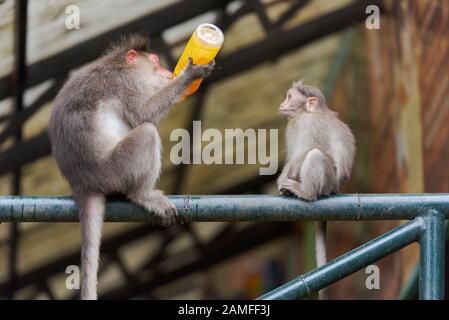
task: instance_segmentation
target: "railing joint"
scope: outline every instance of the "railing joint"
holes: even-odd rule
[[[359,193],[356,193],[357,199],[357,208],[358,212],[356,221],[359,222],[362,216],[362,204],[361,200],[360,195]]]
[[[423,220],[419,236],[420,252],[419,275],[419,298],[426,300],[440,300],[444,298],[444,265],[445,243],[445,229],[444,231],[445,215],[434,209],[429,209],[428,211],[420,216]]]

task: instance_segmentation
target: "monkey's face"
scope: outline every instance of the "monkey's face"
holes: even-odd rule
[[[288,90],[284,100],[281,104],[279,108],[279,113],[284,116],[290,117],[294,117],[300,114],[305,110],[305,106],[307,102],[307,98],[297,90],[293,89]]]
[[[152,67],[155,73],[159,75],[168,79],[171,79],[173,76],[172,72],[162,67],[160,61],[159,56],[153,53],[145,53],[146,56],[152,65]]]
[[[130,50],[127,54],[126,63],[137,69],[140,73],[152,83],[164,85],[173,78],[172,72],[162,67],[158,55],[153,53],[143,52],[137,52],[134,50]]]

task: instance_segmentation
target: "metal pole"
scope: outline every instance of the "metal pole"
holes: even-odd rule
[[[419,293],[419,261],[411,273],[408,280],[404,285],[399,295],[399,300],[414,300],[418,299]],[[445,225],[445,241],[447,245],[449,238],[449,221],[446,220]],[[445,285],[448,283],[446,274]],[[449,255],[445,254],[445,258],[447,259]],[[446,288],[445,293],[447,294],[448,290]]]
[[[418,195],[406,194],[355,194],[340,195],[326,197],[314,202],[305,202],[292,197],[265,195],[244,195],[168,196],[178,210],[178,222],[201,221],[300,221],[347,220],[410,220],[433,209],[449,217],[449,194],[424,194]],[[71,222],[78,221],[76,208],[71,197],[27,196],[2,196],[0,200],[0,222]],[[155,215],[125,200],[114,200],[108,201],[105,222],[153,222],[157,221]]]
[[[26,52],[27,18],[27,0],[15,0],[14,45],[15,56],[14,65],[14,72],[13,76],[14,84],[13,88],[14,94],[14,113],[19,114],[23,109],[23,96],[26,79]],[[16,266],[17,264],[17,244],[19,236],[19,231],[17,223],[11,223],[9,230],[9,260],[8,264],[9,282],[12,288],[17,278]],[[12,185],[12,194],[21,194],[21,170],[20,167],[14,170]],[[22,139],[21,125],[15,135],[15,143],[18,144]],[[14,298],[14,292],[12,289],[8,296],[11,300]],[[10,121],[14,121],[12,117]]]
[[[355,272],[380,259],[404,247],[413,242],[418,240],[420,230],[423,223],[422,218],[418,217],[361,246],[331,261],[325,265],[309,272],[258,298],[262,300],[287,300],[303,298]]]
[[[423,216],[424,221],[423,228],[420,237],[420,259],[419,282],[419,298],[425,300],[439,300],[444,299],[444,264],[445,244],[444,225],[445,217],[439,212],[434,210],[430,210],[429,213]]]

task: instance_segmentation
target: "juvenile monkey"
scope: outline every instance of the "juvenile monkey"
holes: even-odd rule
[[[177,211],[175,207],[163,194],[160,190],[154,190],[155,184],[159,177],[161,169],[161,142],[157,128],[159,121],[180,98],[187,87],[193,80],[209,76],[213,69],[215,62],[203,65],[194,65],[189,58],[189,63],[179,76],[173,80],[171,72],[162,67],[157,55],[148,51],[148,39],[140,35],[124,37],[109,48],[101,58],[80,70],[70,78],[57,95],[48,128],[53,153],[61,171],[70,184],[79,213],[82,243],[81,254],[81,299],[97,299],[97,275],[99,259],[99,251],[105,207],[105,195],[116,193],[125,194],[128,199],[154,213],[160,218],[160,224],[168,225],[175,221]]]
[[[305,85],[302,81],[298,81],[287,91],[285,99],[281,104],[279,110],[280,114],[289,118],[286,133],[287,160],[282,172],[277,181],[277,187],[280,194],[290,194],[308,201],[314,201],[320,196],[339,192],[340,187],[350,176],[355,154],[355,139],[349,127],[339,119],[337,113],[329,109],[324,96],[318,88]],[[325,239],[326,227],[326,222],[316,222],[316,239],[315,244],[317,267],[326,263],[326,243]],[[320,291],[320,298],[324,298],[324,292]]]

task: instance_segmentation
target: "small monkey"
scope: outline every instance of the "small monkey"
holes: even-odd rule
[[[338,114],[330,109],[322,92],[317,88],[305,85],[301,80],[293,83],[292,87],[287,92],[284,100],[281,104],[279,110],[280,114],[289,118],[286,134],[287,161],[277,181],[278,192],[282,194],[290,194],[308,201],[315,201],[320,195],[328,195],[339,192],[340,187],[350,176],[355,154],[355,139],[349,127],[338,118]],[[326,263],[326,221],[316,223],[316,239],[315,243],[317,267]],[[323,289],[320,293],[320,298],[326,298]]]
[[[63,176],[67,179],[72,190],[79,213],[82,243],[81,254],[81,299],[97,299],[97,277],[102,226],[105,210],[105,197],[110,194],[124,194],[128,199],[154,213],[159,217],[161,225],[169,225],[175,221],[177,214],[176,208],[161,191],[153,189],[161,172],[161,142],[157,127],[160,120],[176,102],[180,100],[185,90],[193,80],[209,76],[213,70],[215,62],[203,65],[194,65],[191,58],[181,74],[176,78],[172,79],[172,73],[161,66],[158,56],[148,50],[148,39],[141,35],[133,35],[122,38],[108,49],[97,61],[81,69],[70,78],[57,95],[48,128],[53,153]]]

